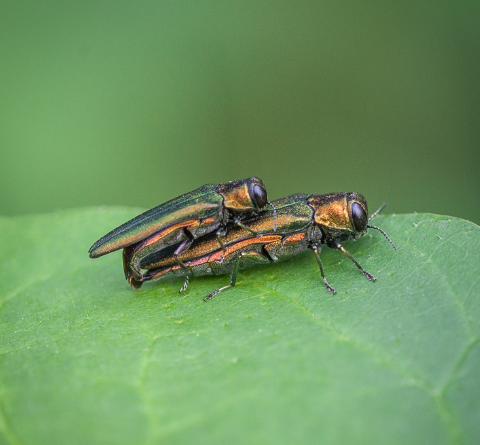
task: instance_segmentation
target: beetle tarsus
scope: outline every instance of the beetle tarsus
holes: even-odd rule
[[[336,290],[328,284],[328,283],[324,277],[324,283],[328,291],[329,292],[333,294],[336,294]]]
[[[371,281],[376,281],[376,278],[365,270],[360,265],[346,249],[339,243],[333,240],[334,244],[334,248],[335,247],[340,250],[346,255],[347,255],[352,262],[356,265],[358,269],[362,271],[363,275],[364,275]]]
[[[213,292],[206,296],[206,297],[202,300],[207,301],[213,298],[223,291],[224,290],[229,288],[233,286],[231,285],[227,285]]]
[[[185,281],[183,286],[182,287],[179,291],[180,294],[187,289],[187,288],[189,284],[189,277],[190,276],[186,275]]]
[[[374,276],[367,272],[363,270],[363,274],[371,281],[376,281],[376,278]]]

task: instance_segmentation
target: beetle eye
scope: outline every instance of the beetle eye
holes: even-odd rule
[[[357,231],[360,232],[364,231],[367,225],[368,219],[367,221],[367,216],[363,208],[356,202],[354,202],[351,207],[352,217],[353,223]]]
[[[266,191],[262,186],[258,185],[254,185],[253,190],[253,195],[252,200],[255,206],[259,209],[263,208],[267,203],[268,200]]]

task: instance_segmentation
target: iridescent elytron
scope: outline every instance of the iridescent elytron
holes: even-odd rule
[[[243,226],[230,226],[223,240],[224,249],[220,248],[214,234],[207,235],[194,241],[188,251],[184,251],[176,258],[173,254],[175,247],[157,251],[142,258],[139,266],[146,271],[138,284],[138,288],[143,282],[158,280],[171,275],[186,275],[183,291],[188,284],[189,276],[214,275],[231,273],[230,284],[210,293],[204,300],[210,299],[224,290],[235,286],[238,270],[260,264],[275,262],[292,257],[308,249],[313,250],[325,285],[329,292],[335,293],[334,288],[329,285],[325,277],[320,257],[321,244],[340,250],[346,254],[369,280],[375,281],[374,277],[362,268],[341,243],[345,240],[355,239],[366,234],[368,228],[379,230],[395,248],[392,242],[383,230],[368,224],[368,210],[365,198],[360,194],[354,192],[317,195],[297,194],[271,202],[274,210],[267,208],[255,215],[243,219]],[[383,206],[369,218],[376,216]]]
[[[169,250],[170,256],[180,268],[185,266],[177,259],[179,255],[186,252],[196,239],[210,233],[216,241],[216,248],[225,249],[222,239],[227,232],[227,222],[233,222],[232,227],[241,227],[252,235],[252,231],[242,224],[240,217],[257,213],[268,203],[267,193],[263,181],[255,176],[245,180],[240,180],[222,184],[208,184],[145,212],[108,233],[93,244],[89,251],[90,258],[96,258],[122,248],[124,249],[123,256],[125,276],[132,288],[139,288],[144,280],[140,267],[141,263],[145,257],[175,245],[174,251]]]

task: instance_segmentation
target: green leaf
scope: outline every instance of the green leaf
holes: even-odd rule
[[[194,278],[186,294],[177,293],[184,281],[176,279],[149,284],[136,293],[124,281],[120,252],[94,260],[88,258],[87,250],[98,237],[138,213],[138,209],[107,208],[64,211],[53,214],[0,219],[0,443],[13,444],[247,444],[480,444],[480,228],[471,222],[453,218],[426,214],[379,216],[375,222],[389,234],[399,250],[395,252],[378,231],[345,246],[359,263],[378,278],[376,283],[368,281],[342,253],[323,248],[322,257],[326,276],[339,293],[332,295],[326,291],[311,251],[283,263],[241,271],[236,287],[205,303],[201,298],[228,282],[228,276]]]

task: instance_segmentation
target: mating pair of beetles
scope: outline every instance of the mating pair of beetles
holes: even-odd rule
[[[362,268],[340,242],[365,235],[368,228],[376,229],[383,234],[396,251],[394,244],[383,230],[367,223],[382,210],[385,204],[369,217],[366,199],[359,193],[334,193],[319,195],[295,194],[269,203],[263,180],[257,177],[251,178],[220,184],[208,184],[147,211],[116,228],[95,242],[89,251],[90,257],[95,258],[123,248],[123,261],[125,277],[132,288],[139,289],[144,282],[158,280],[171,275],[185,275],[185,282],[180,292],[187,288],[190,276],[230,274],[230,284],[214,291],[203,299],[207,300],[235,285],[239,269],[287,259],[308,249],[313,250],[326,288],[331,294],[336,292],[326,279],[320,258],[321,244],[343,251],[370,281],[375,281],[374,277]]]

